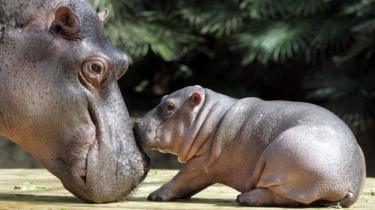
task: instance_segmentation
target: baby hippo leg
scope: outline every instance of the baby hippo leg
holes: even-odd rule
[[[152,193],[148,196],[148,200],[155,201],[168,201],[178,199],[187,199],[212,184],[212,182],[210,179],[209,174],[205,173],[205,171],[200,164],[194,164],[194,162],[189,162],[185,164],[185,165],[173,179]]]
[[[299,203],[289,199],[283,197],[276,194],[268,189],[264,188],[256,188],[256,189],[243,193],[239,195],[238,196],[236,200],[240,205],[249,206],[299,206]]]

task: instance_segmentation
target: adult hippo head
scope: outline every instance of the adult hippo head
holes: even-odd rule
[[[103,32],[103,23],[107,12],[96,13],[87,2],[80,0],[0,0],[0,135],[7,137],[23,147],[36,158],[50,171],[59,178],[67,189],[79,197],[90,202],[109,202],[123,199],[142,179],[147,171],[147,161],[134,140],[128,113],[116,81],[126,72],[128,64],[126,55],[109,44]]]

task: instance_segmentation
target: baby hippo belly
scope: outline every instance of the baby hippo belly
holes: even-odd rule
[[[328,127],[316,127],[304,125],[291,128],[282,133],[271,143],[267,147],[262,155],[257,167],[263,168],[259,172],[256,188],[266,188],[270,190],[274,193],[288,199],[302,203],[307,204],[320,200],[327,201],[340,201],[347,197],[349,203],[354,202],[359,193],[359,188],[361,180],[358,174],[361,174],[361,158],[358,146],[346,135],[341,134]]]

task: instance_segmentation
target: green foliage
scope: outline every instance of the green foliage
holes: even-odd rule
[[[260,28],[256,25],[241,33],[236,38],[239,46],[246,49],[246,52],[244,57],[243,64],[247,64],[254,61],[256,59],[260,61],[261,63],[266,64],[271,61],[276,61],[281,62],[300,54],[305,52],[309,40],[306,32],[309,28],[304,23],[294,23],[276,22],[268,23],[263,22],[264,25]],[[300,24],[300,26],[296,25]]]
[[[112,12],[106,27],[106,32],[113,43],[128,52],[138,73],[134,73],[132,82],[127,84],[140,93],[163,94],[176,87],[195,82],[205,83],[214,86],[221,84],[228,84],[227,91],[241,82],[242,88],[259,96],[272,99],[282,97],[286,99],[306,100],[326,106],[337,113],[355,129],[365,129],[374,124],[375,114],[375,77],[373,68],[374,64],[375,30],[375,0],[297,0],[240,0],[204,1],[192,0],[188,1],[178,0],[172,1],[152,0],[90,0],[97,9],[109,8]],[[280,93],[283,91],[296,90],[295,97]],[[285,78],[292,78],[293,82],[285,84]],[[282,86],[274,88],[276,84]]]

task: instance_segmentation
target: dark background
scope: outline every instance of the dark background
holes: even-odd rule
[[[114,44],[129,54],[131,61],[129,72],[119,82],[122,91],[131,115],[136,118],[155,106],[162,95],[167,94],[185,86],[197,84],[234,97],[259,97],[266,100],[281,100],[304,101],[320,105],[334,112],[351,127],[364,151],[369,175],[375,176],[375,75],[374,65],[375,27],[375,0],[298,0],[223,0],[219,1],[207,0],[175,0],[171,1],[159,0],[91,0],[92,4],[99,10],[110,8],[110,16],[106,24],[106,33]],[[1,141],[0,167],[33,167],[38,166],[16,146],[6,141]],[[153,167],[162,168],[178,167],[175,157],[152,152]]]

